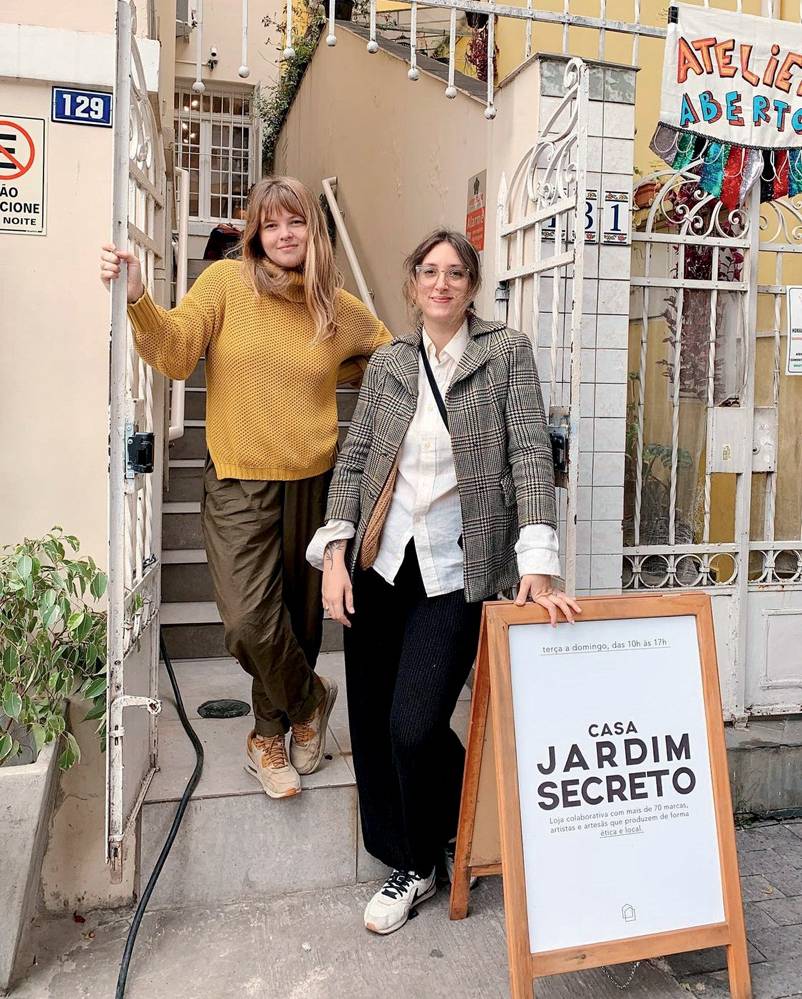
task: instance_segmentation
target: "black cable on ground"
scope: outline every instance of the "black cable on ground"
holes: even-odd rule
[[[163,638],[160,633],[160,650],[173,690],[178,716],[196,752],[196,765],[179,803],[169,832],[134,914],[127,938],[119,973],[115,995],[115,999],[124,999],[128,971],[138,931],[147,906],[168,855],[171,849],[190,799],[196,788],[203,770],[204,754],[202,743],[188,720],[171,661]]]

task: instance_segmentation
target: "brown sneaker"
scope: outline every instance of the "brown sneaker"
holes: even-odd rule
[[[326,736],[329,718],[337,696],[338,690],[336,682],[326,677],[319,677],[325,689],[325,697],[307,721],[292,724],[292,734],[290,742],[290,761],[299,774],[305,775],[313,773],[317,770],[321,763],[325,752]]]
[[[283,798],[301,793],[300,779],[297,771],[288,761],[284,734],[268,737],[260,736],[252,731],[247,738],[245,770],[260,782],[266,794],[272,798]]]

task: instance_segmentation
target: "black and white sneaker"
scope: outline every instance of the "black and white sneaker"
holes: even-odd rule
[[[455,866],[455,857],[456,841],[454,840],[445,845],[444,853],[445,870],[449,884],[453,883],[454,870]],[[472,876],[469,883],[469,888],[473,889],[478,882],[478,877]]]
[[[364,916],[365,926],[369,931],[382,935],[391,933],[399,929],[407,922],[411,910],[424,901],[432,897],[436,891],[436,879],[434,870],[425,878],[412,871],[395,870],[367,905]]]

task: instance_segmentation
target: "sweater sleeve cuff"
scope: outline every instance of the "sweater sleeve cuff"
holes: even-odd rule
[[[143,331],[152,330],[159,327],[161,323],[161,317],[159,309],[146,289],[136,302],[128,304],[128,314],[131,321],[137,331]]]
[[[306,558],[310,565],[319,570],[323,569],[323,560],[326,548],[329,543],[340,540],[349,540],[355,536],[355,524],[342,520],[330,520],[318,530],[307,547]]]
[[[560,576],[561,570],[559,556],[559,539],[556,531],[547,524],[525,525],[521,530],[515,548],[520,576],[534,574]]]

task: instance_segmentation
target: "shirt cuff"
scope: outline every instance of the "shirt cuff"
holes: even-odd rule
[[[561,570],[559,556],[559,539],[556,531],[547,524],[525,525],[520,531],[518,540],[515,546],[519,575],[538,574],[554,576],[561,576]]]
[[[340,540],[349,540],[355,536],[355,525],[349,521],[341,520],[329,520],[325,525],[318,529],[309,544],[306,553],[306,559],[308,563],[318,570],[322,570],[325,550],[329,543]]]

